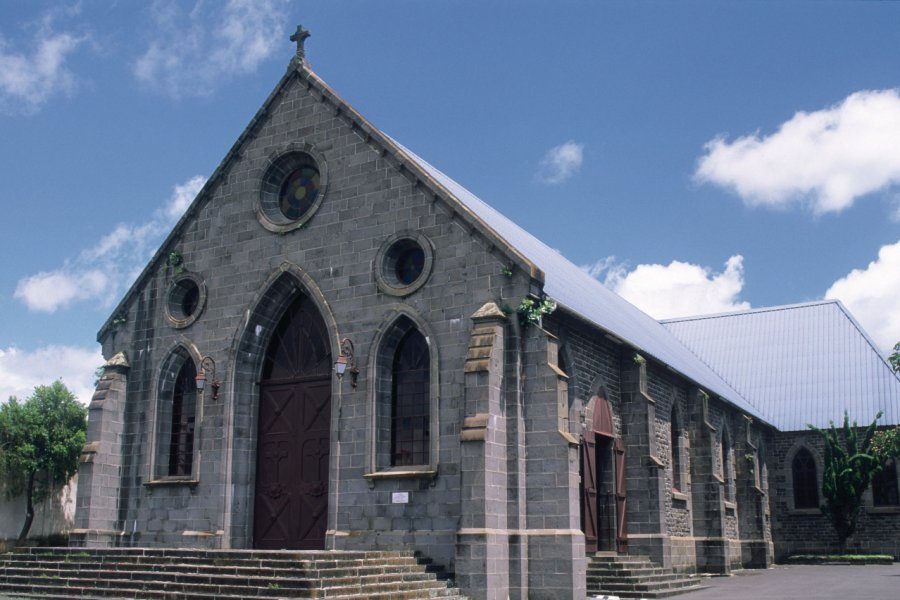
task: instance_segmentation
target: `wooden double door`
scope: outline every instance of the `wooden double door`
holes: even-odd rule
[[[268,549],[324,549],[328,509],[329,467],[331,420],[331,355],[326,328],[313,303],[307,297],[300,297],[286,312],[275,331],[266,356],[259,388],[259,405],[254,512],[254,547]]]
[[[585,536],[585,552],[589,555],[599,551],[627,552],[627,541],[625,455],[625,446],[622,439],[614,436],[609,406],[605,399],[595,397],[593,424],[585,430],[581,447],[580,467],[581,483],[581,512],[582,530]]]

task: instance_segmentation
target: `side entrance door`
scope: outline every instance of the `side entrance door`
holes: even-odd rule
[[[624,447],[622,439],[615,436],[611,408],[604,395],[592,397],[593,415],[592,424],[584,429],[580,460],[581,490],[580,488],[582,530],[585,536],[585,550],[588,555],[598,552],[616,551],[620,553],[627,553],[627,534]]]

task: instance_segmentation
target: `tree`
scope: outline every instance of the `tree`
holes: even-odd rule
[[[18,539],[19,544],[26,539],[34,517],[34,503],[41,502],[67,483],[77,471],[80,454],[85,442],[87,410],[59,380],[50,385],[36,387],[33,395],[22,404],[13,396],[6,405],[0,406],[0,475],[6,483],[8,496],[15,497],[24,494],[26,501],[26,517]]]
[[[826,503],[821,508],[823,514],[828,518],[838,535],[840,553],[845,551],[846,541],[856,530],[863,494],[881,467],[881,461],[872,453],[871,446],[877,420],[882,416],[880,411],[864,434],[861,441],[858,437],[858,427],[855,421],[850,425],[848,416],[845,410],[843,427],[840,433],[832,421],[829,430],[822,430],[809,424],[809,428],[823,435],[825,442],[825,449],[822,491]]]
[[[873,436],[871,447],[872,453],[882,462],[893,458],[895,459],[900,458],[900,425],[895,427],[883,430],[877,431]]]

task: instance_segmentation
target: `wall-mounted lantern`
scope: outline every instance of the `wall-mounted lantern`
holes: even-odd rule
[[[197,390],[202,396],[208,375],[211,379],[211,386],[213,393],[212,398],[213,402],[218,400],[218,392],[220,387],[220,383],[216,376],[216,367],[215,362],[211,357],[207,356],[201,360],[199,372],[195,378]]]
[[[339,379],[341,379],[349,364],[350,366],[351,386],[356,388],[359,371],[356,365],[353,341],[348,338],[344,338],[341,342],[340,348],[341,352],[334,364],[334,370]]]

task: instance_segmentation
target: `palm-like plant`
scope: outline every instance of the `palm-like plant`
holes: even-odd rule
[[[860,440],[856,421],[851,425],[845,410],[843,426],[839,432],[832,421],[829,429],[823,430],[811,425],[809,427],[823,435],[825,442],[825,456],[822,489],[825,502],[821,509],[823,513],[830,521],[838,536],[840,553],[844,553],[847,539],[856,531],[863,494],[881,467],[879,458],[873,454],[871,446],[877,420],[882,416],[880,411]]]

